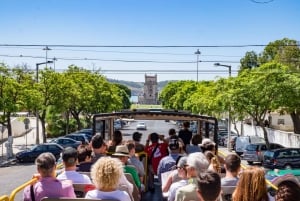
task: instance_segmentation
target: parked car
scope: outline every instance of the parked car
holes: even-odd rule
[[[65,137],[70,138],[75,140],[78,141],[79,141],[83,144],[87,144],[89,143],[89,139],[88,138],[85,134],[79,133],[71,133],[64,136]]]
[[[20,162],[33,162],[41,153],[50,152],[55,156],[55,157],[57,161],[60,157],[60,155],[64,148],[58,144],[54,143],[46,143],[42,144],[36,145],[29,149],[16,153],[16,159]]]
[[[281,149],[269,150],[264,153],[264,156],[263,165],[265,168],[276,169],[290,169],[300,167],[300,148],[283,148]]]
[[[286,181],[288,180],[294,182],[295,184],[300,186],[300,169],[294,169],[282,170],[277,169],[273,170],[270,170],[266,172],[265,178],[270,181],[273,185],[278,186],[282,181]],[[272,196],[274,196],[276,192],[275,189],[271,188],[269,188],[268,191]]]
[[[79,141],[69,138],[64,137],[60,137],[55,139],[54,139],[49,142],[54,143],[56,143],[60,145],[65,148],[68,147],[72,147],[76,149],[77,149],[78,146],[81,145],[81,141]]]
[[[249,144],[247,145],[243,154],[243,160],[245,160],[249,163],[247,164],[252,164],[255,162],[263,163],[263,156],[265,152],[266,150],[267,152],[267,147],[265,143],[252,143],[254,144]],[[270,150],[281,148],[283,148],[285,147],[279,144],[274,143],[270,143]]]
[[[243,153],[247,145],[251,143],[265,143],[265,142],[264,138],[262,138],[258,136],[240,136],[236,138],[235,147],[235,152],[239,155],[241,156]]]

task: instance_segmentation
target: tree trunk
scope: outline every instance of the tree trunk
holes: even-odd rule
[[[270,148],[270,144],[268,138],[268,133],[266,129],[265,125],[263,121],[260,121],[259,126],[263,129],[263,133],[266,144],[268,151]]]
[[[12,136],[12,128],[11,124],[10,113],[7,113],[6,115],[7,123],[6,121],[7,126],[6,124],[8,132],[8,136]]]
[[[69,132],[69,111],[68,109],[65,113],[66,123],[65,134],[68,134]]]
[[[298,112],[293,112],[290,114],[293,122],[294,129],[294,133],[296,134],[300,134],[300,118]]]
[[[42,129],[43,143],[46,143],[46,125],[45,127],[46,122],[45,117],[46,119],[46,110],[43,110],[42,113],[41,117],[40,115],[40,120],[42,125]]]

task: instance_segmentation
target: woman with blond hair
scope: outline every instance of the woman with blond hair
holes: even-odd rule
[[[241,172],[240,177],[235,190],[233,193],[232,198],[233,201],[265,201],[274,200],[269,198],[269,196],[267,192],[267,185],[265,179],[265,173],[263,169],[259,167],[250,167],[246,169]]]
[[[85,198],[96,199],[115,199],[125,201],[131,201],[131,199],[128,193],[124,191],[118,190],[119,182],[120,179],[123,175],[123,168],[122,164],[120,160],[116,158],[106,157],[101,157],[92,167],[91,172],[91,176],[92,180],[96,187],[96,189],[94,190],[88,191],[85,197]]]

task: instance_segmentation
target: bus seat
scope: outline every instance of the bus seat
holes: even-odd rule
[[[84,198],[86,193],[91,190],[95,189],[95,186],[92,184],[86,184],[78,183],[74,183],[73,185],[74,191],[76,195],[77,198]]]
[[[221,194],[221,200],[224,201],[231,201],[232,199],[232,194],[234,191],[236,187],[237,186],[221,186],[222,193]]]
[[[125,176],[128,181],[132,184],[133,184],[133,192],[132,194],[134,201],[140,201],[141,199],[141,195],[139,189],[135,183],[133,178],[132,175],[128,173],[124,173]]]

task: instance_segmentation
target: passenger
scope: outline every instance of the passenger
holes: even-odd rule
[[[138,132],[134,132],[132,136],[133,140],[134,140],[135,148],[135,152],[137,153],[144,152],[145,148],[145,147],[144,145],[140,143],[142,135],[142,133]]]
[[[179,133],[178,137],[181,138],[184,143],[184,147],[185,145],[184,149],[188,144],[190,144],[191,139],[192,137],[192,133],[189,129],[190,125],[190,122],[186,121],[184,122],[183,123],[183,129],[180,130]]]
[[[82,164],[87,163],[91,162],[92,157],[91,159],[91,157],[92,151],[88,145],[80,145],[80,147],[79,145],[77,149],[78,155],[78,163],[84,165]]]
[[[265,174],[263,169],[262,168],[253,166],[254,167],[249,167],[241,172],[240,177],[235,190],[232,195],[232,200],[235,201],[265,201],[274,200],[270,198],[267,192],[267,185],[265,179]]]
[[[28,186],[24,189],[23,198],[24,201],[41,201],[41,199],[45,197],[54,198],[63,197],[76,198],[73,186],[71,181],[69,180],[60,181],[55,178],[56,171],[56,160],[55,156],[51,153],[47,152],[48,153],[43,153],[39,155],[35,161],[39,175],[37,176],[39,179],[37,183]]]
[[[168,144],[169,150],[169,155],[162,158],[159,163],[157,171],[158,178],[161,183],[161,174],[169,171],[174,170],[175,164],[176,166],[176,161],[180,155],[178,137],[175,135],[174,135],[170,137],[169,142],[169,146]]]
[[[164,137],[163,135],[159,135],[156,133],[152,133],[148,136],[148,140],[146,142],[145,151],[148,155],[149,156],[148,161],[148,180],[149,184],[148,186],[149,190],[153,192],[154,190],[154,175],[157,175],[157,169],[159,162],[163,157],[167,155],[168,150],[168,141],[164,139]],[[163,143],[159,143],[159,139],[163,141]],[[150,146],[150,142],[151,140],[151,144]]]
[[[236,186],[238,181],[238,175],[240,171],[241,167],[241,161],[240,157],[236,154],[228,154],[225,158],[225,163],[224,165],[226,173],[225,178],[224,176],[221,180],[221,186]]]
[[[186,169],[187,171],[188,185],[178,188],[176,193],[175,200],[176,201],[182,201],[199,200],[197,193],[198,186],[197,185],[197,179],[199,174],[204,172],[207,171],[209,164],[204,154],[200,152],[194,152],[196,153],[189,154],[187,160]]]
[[[142,163],[136,155],[135,151],[135,147],[134,143],[130,142],[129,143],[128,141],[127,146],[129,152],[129,156],[128,163],[130,165],[136,166],[135,167],[137,171],[141,182],[143,182],[143,178],[145,175],[145,171],[143,163]]]
[[[129,153],[128,149],[126,145],[118,145],[114,154],[112,155],[118,158],[122,163],[122,168],[123,166],[124,173],[128,173],[131,174],[137,187],[140,188],[141,188],[141,182],[139,177],[138,174],[137,170],[133,167],[126,165],[129,157],[130,156]]]
[[[92,183],[90,179],[87,175],[79,174],[81,173],[76,172],[76,165],[78,161],[78,154],[77,150],[72,147],[67,147],[63,150],[62,155],[63,162],[65,169],[65,171],[58,175],[57,178],[59,180],[66,180],[66,179],[70,180],[74,183],[81,183],[90,184]]]
[[[202,138],[200,134],[197,134],[193,135],[193,136],[191,140],[191,144],[186,145],[186,153],[188,154],[196,152],[200,152],[202,151],[200,147],[198,146],[201,144]]]
[[[180,153],[185,153],[184,148],[184,143],[181,138],[179,138],[176,134],[176,130],[174,128],[170,128],[168,132],[169,135],[170,136],[165,139],[168,141],[169,141],[172,136],[177,136],[178,138],[179,145],[179,149]]]
[[[106,156],[107,146],[104,141],[101,135],[99,134],[97,134],[93,136],[91,141],[92,151],[92,158],[91,162],[88,162],[83,164],[79,164],[77,171],[85,172],[89,172],[91,171],[91,167],[93,163],[94,163],[100,158],[104,156]]]
[[[215,171],[213,172],[221,173],[221,166],[218,160],[216,155],[213,155],[215,154],[211,151],[205,151],[204,154],[209,162],[209,165],[208,170]]]
[[[300,186],[291,181],[287,180],[285,181],[283,181],[279,184],[278,189],[276,192],[275,199],[277,201],[299,201],[300,197]]]
[[[91,174],[92,180],[96,187],[96,189],[87,192],[85,198],[94,199],[113,199],[125,201],[131,201],[130,195],[126,192],[124,191],[118,190],[119,181],[123,174],[124,177],[124,175],[121,162],[118,159],[109,157],[101,157],[92,167]]]
[[[115,130],[111,141],[109,141],[108,146],[108,152],[110,153],[114,153],[116,148],[116,146],[121,145],[122,145],[123,139],[122,134],[120,130]]]
[[[201,148],[203,153],[206,151],[211,151],[215,154],[213,155],[216,155],[218,160],[222,167],[225,163],[225,162],[224,158],[218,155],[217,155],[216,151],[215,142],[214,143],[211,139],[207,138],[204,138],[206,139],[203,139],[201,144],[200,145]]]
[[[182,158],[181,156],[176,166],[178,173],[179,178],[180,176],[180,180],[176,182],[173,182],[170,187],[168,194],[168,201],[173,201],[175,200],[175,196],[177,189],[188,184],[187,175],[186,165],[187,163],[187,156],[183,156]]]
[[[165,193],[169,191],[171,184],[181,180],[181,178],[179,176],[178,168],[177,168],[174,170],[168,175],[166,180],[161,182],[162,186],[162,192]],[[184,156],[179,156],[176,161],[176,167],[180,164],[178,164],[179,162],[181,157],[182,157]]]
[[[198,199],[202,201],[214,201],[219,200],[220,195],[221,191],[221,179],[219,174],[213,171],[206,171],[208,172],[201,173],[198,178],[197,182],[198,186],[197,195],[198,193]]]

